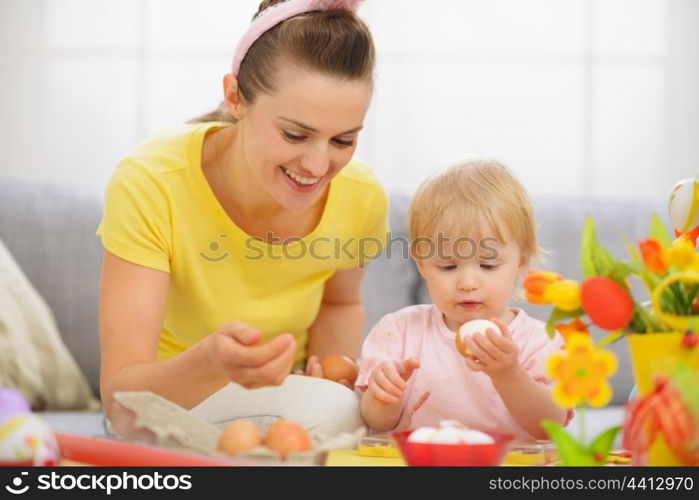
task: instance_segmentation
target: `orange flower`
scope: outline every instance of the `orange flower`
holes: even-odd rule
[[[590,334],[586,324],[578,318],[577,318],[572,321],[568,323],[562,323],[558,324],[555,328],[561,334],[567,344],[567,342],[571,335],[575,333],[580,334],[588,335]]]
[[[529,303],[536,304],[547,304],[551,302],[543,298],[547,288],[551,285],[551,284],[562,280],[562,276],[554,272],[529,270],[526,275],[523,281],[523,286],[525,290],[525,298]]]
[[[661,244],[657,240],[650,238],[639,242],[639,246],[645,266],[654,273],[661,275],[665,273],[667,269],[667,264],[664,259],[664,250]]]

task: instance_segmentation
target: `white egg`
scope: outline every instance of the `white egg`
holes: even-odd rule
[[[444,427],[437,430],[432,437],[431,442],[433,444],[462,444],[464,441],[464,430],[453,427]]]
[[[460,328],[456,338],[456,345],[458,350],[462,355],[466,356],[470,354],[468,349],[463,338],[472,336],[476,333],[481,332],[484,336],[487,329],[491,329],[497,333],[501,334],[502,333],[499,328],[494,322],[488,320],[478,319],[477,320],[473,320],[463,324]]]
[[[408,442],[419,443],[427,443],[431,442],[432,436],[436,433],[437,429],[430,427],[420,427],[412,432],[409,436],[407,440]]]
[[[492,444],[496,441],[492,437],[480,431],[470,429],[463,432],[462,436],[465,443],[474,445],[483,444]]]

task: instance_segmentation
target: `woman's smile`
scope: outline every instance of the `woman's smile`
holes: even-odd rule
[[[315,191],[319,187],[322,177],[305,177],[286,167],[280,166],[283,174],[289,184],[296,192],[303,193],[310,193]]]

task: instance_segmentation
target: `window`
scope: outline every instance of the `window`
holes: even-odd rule
[[[628,197],[665,196],[676,180],[696,175],[699,163],[699,113],[684,110],[699,108],[699,4],[690,0],[439,0],[367,0],[359,11],[373,29],[379,57],[376,92],[359,145],[358,156],[370,162],[388,189],[410,192],[435,168],[474,153],[495,157],[510,165],[533,194],[586,194]],[[8,159],[0,173],[61,179],[103,187],[117,161],[147,134],[207,112],[220,102],[222,75],[227,71],[235,44],[247,25],[260,0],[119,0],[31,0],[2,3],[2,52],[10,65],[4,85],[1,145]]]

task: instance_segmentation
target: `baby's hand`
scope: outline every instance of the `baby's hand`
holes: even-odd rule
[[[367,391],[372,397],[374,401],[381,406],[388,406],[401,404],[407,383],[414,371],[420,367],[419,361],[414,358],[409,358],[404,360],[390,361],[385,361],[375,368],[372,373],[369,380]]]
[[[492,321],[497,324],[501,331],[502,335],[488,328],[485,333],[479,332],[470,337],[466,336],[464,340],[471,354],[465,360],[467,366],[474,371],[482,371],[492,378],[502,376],[512,372],[518,365],[519,348],[512,338],[507,325],[498,319],[493,318]]]

